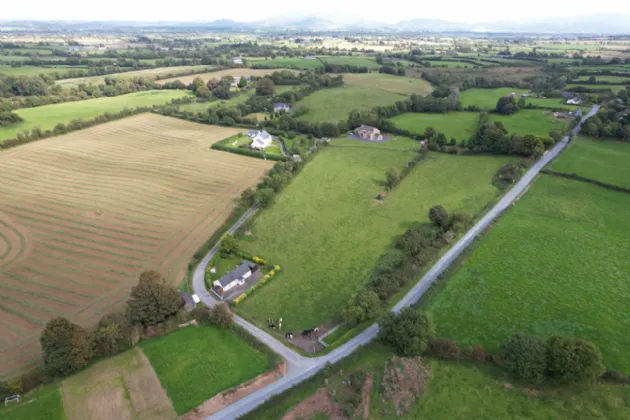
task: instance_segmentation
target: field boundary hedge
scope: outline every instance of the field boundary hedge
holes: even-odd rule
[[[543,168],[540,172],[548,175],[590,183],[613,191],[621,192],[630,194],[630,188],[627,188],[607,183],[594,179],[581,176],[574,173],[566,173],[560,172],[544,169]]]

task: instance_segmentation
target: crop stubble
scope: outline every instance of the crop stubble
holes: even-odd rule
[[[271,162],[210,150],[210,144],[236,133],[235,129],[207,126],[149,114],[144,114],[73,133],[25,145],[0,154],[0,256],[0,377],[6,377],[39,363],[38,335],[46,321],[55,316],[65,316],[83,325],[93,325],[104,314],[120,307],[125,301],[140,272],[146,269],[159,270],[173,285],[182,279],[189,257],[226,219],[233,207],[234,200],[242,190],[257,183]]]

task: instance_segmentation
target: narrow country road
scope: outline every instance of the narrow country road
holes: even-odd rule
[[[275,382],[232,404],[211,416],[206,420],[225,419],[234,419],[251,411],[273,396],[286,390],[313,376],[329,363],[334,363],[350,354],[359,347],[368,343],[377,337],[378,325],[374,324],[342,346],[323,356],[314,358],[301,356],[267,333],[236,315],[235,322],[244,328],[251,334],[287,360],[287,371],[285,376]],[[480,220],[445,254],[437,262],[393,309],[394,313],[399,311],[404,307],[416,303],[435,280],[464,250],[472,242],[476,236],[488,227],[490,223],[523,194],[542,168],[565,148],[569,140],[568,135],[538,160],[484,217]],[[205,305],[212,307],[216,302],[209,294],[205,287],[204,278],[205,270],[209,262],[218,250],[218,243],[200,263],[193,275],[193,289]],[[251,208],[228,232],[233,233],[254,212],[256,208]],[[573,129],[574,135],[578,133],[583,122],[599,110],[599,105],[595,105],[584,117],[581,123]]]

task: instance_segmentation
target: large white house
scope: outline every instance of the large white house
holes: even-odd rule
[[[249,130],[248,136],[252,138],[252,142],[250,146],[253,149],[262,150],[268,147],[272,144],[273,137],[267,131],[263,130],[262,131],[256,130]]]
[[[251,276],[253,271],[256,269],[255,265],[245,259],[239,266],[219,279],[213,282],[213,291],[222,298],[224,293],[237,286],[243,285],[247,279]]]

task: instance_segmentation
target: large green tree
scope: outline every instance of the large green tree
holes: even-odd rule
[[[259,80],[258,81],[256,85],[256,93],[259,95],[266,95],[264,96],[272,95],[275,93],[276,89],[274,82],[269,78],[263,78]]]
[[[95,351],[98,356],[110,356],[121,352],[131,347],[132,343],[131,336],[132,332],[132,328],[130,320],[124,313],[114,313],[105,316],[100,320],[94,331]]]
[[[47,374],[53,377],[61,377],[69,375],[86,367],[94,354],[93,349],[93,338],[91,333],[87,330],[71,322],[68,319],[61,317],[50,319],[40,337],[40,342],[44,357],[44,367]]]
[[[426,352],[429,342],[429,338],[435,336],[436,331],[434,322],[431,316],[426,312],[406,307],[397,314],[391,312],[386,315],[379,324],[380,329],[378,337],[382,341],[390,345],[400,354],[404,356],[418,356]]]
[[[138,284],[132,288],[131,295],[127,302],[127,306],[132,322],[144,325],[155,325],[163,322],[168,318],[177,312],[182,305],[182,299],[179,293],[175,289],[168,285],[163,277],[158,273],[152,270],[144,271],[140,276]]]
[[[371,290],[363,289],[349,300],[348,305],[344,310],[342,314],[347,323],[358,323],[375,318],[379,312],[381,307],[381,303],[378,294]]]
[[[449,216],[447,211],[442,205],[437,205],[430,208],[429,214],[429,218],[432,223],[437,226],[445,230],[448,228],[449,222]]]

